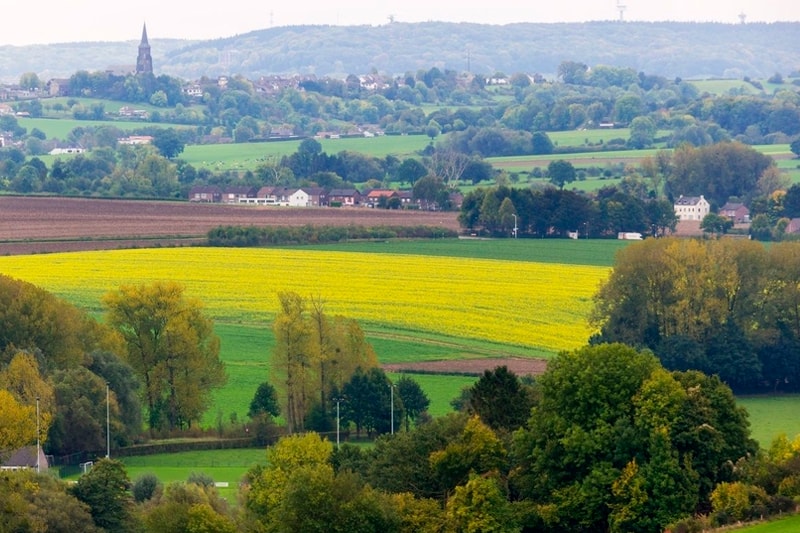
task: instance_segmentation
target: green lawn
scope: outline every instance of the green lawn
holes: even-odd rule
[[[59,119],[37,118],[18,118],[19,125],[27,129],[30,134],[34,127],[44,132],[48,139],[58,138],[56,139],[66,140],[72,130],[79,127],[84,128],[92,126],[112,126],[120,129],[124,131],[128,131],[149,126],[150,124],[139,121],[108,121],[86,120],[79,120],[68,118]]]
[[[153,473],[164,485],[174,482],[185,482],[192,473],[202,473],[209,476],[217,483],[222,485],[217,488],[220,495],[232,504],[236,504],[240,481],[249,468],[256,464],[265,464],[266,460],[264,448],[197,451],[121,458],[129,477],[133,481],[142,474]]]
[[[384,242],[355,242],[297,247],[304,249],[318,249],[322,250],[442,256],[487,259],[598,266],[612,266],[618,250],[629,245],[630,241],[590,239],[545,239],[441,239],[439,240],[391,240]]]
[[[747,396],[738,398],[739,404],[746,408],[750,416],[752,435],[758,441],[762,448],[767,448],[776,436],[784,434],[791,439],[800,434],[800,418],[798,414],[800,410],[800,395],[782,395],[778,396]]]
[[[730,530],[742,533],[795,533],[800,531],[800,515],[795,515],[772,521]]]
[[[692,80],[688,82],[697,88],[700,93],[707,93],[715,95],[724,95],[731,94],[732,91],[738,94],[742,93],[747,94],[755,94],[759,92],[754,86],[739,79],[710,79],[708,80]]]
[[[215,171],[235,170],[240,171],[253,170],[268,157],[289,155],[296,151],[301,141],[300,140],[270,142],[205,145],[188,145],[180,157],[197,168],[205,168]],[[336,154],[343,151],[352,151],[375,157],[384,157],[390,154],[402,159],[408,157],[425,148],[430,140],[424,136],[386,136],[318,140],[327,154]]]

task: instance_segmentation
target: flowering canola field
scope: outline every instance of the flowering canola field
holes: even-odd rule
[[[173,280],[184,284],[187,295],[201,300],[207,313],[219,322],[270,323],[278,307],[277,292],[290,290],[306,297],[322,297],[327,312],[354,318],[367,328],[371,325],[491,341],[551,351],[571,349],[584,345],[592,332],[587,322],[592,296],[610,269],[599,267],[431,256],[273,249],[186,248],[164,248],[0,257],[0,273],[35,284],[91,311],[101,311],[100,297],[124,284],[147,284],[157,280]]]

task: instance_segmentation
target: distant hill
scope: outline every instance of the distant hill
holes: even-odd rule
[[[150,38],[155,72],[191,80],[205,76],[240,74],[252,79],[265,75],[297,73],[338,76],[376,71],[393,75],[434,67],[487,74],[524,72],[554,75],[561,61],[579,61],[591,66],[601,64],[624,67],[669,77],[767,77],[777,72],[786,75],[800,68],[800,23],[759,23],[737,24],[660,22],[600,22],[549,24],[524,23],[504,25],[430,22],[422,23],[394,23],[378,26],[307,26],[277,27],[209,41],[190,41]],[[43,79],[68,76],[79,70],[100,71],[110,66],[135,63],[138,40],[119,42],[77,43],[0,48],[0,80],[15,82],[23,72],[35,72]]]

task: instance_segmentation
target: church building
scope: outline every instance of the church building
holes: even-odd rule
[[[153,68],[150,45],[149,45],[146,28],[146,24],[144,24],[143,28],[141,41],[138,50],[138,55],[136,65],[136,75],[153,75]]]

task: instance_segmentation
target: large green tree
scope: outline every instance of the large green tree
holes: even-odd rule
[[[102,459],[95,462],[90,471],[80,477],[78,481],[71,489],[71,493],[79,500],[88,506],[95,525],[104,530],[117,532],[133,531],[133,500],[129,491],[130,481],[123,465],[120,461],[109,459]]]
[[[746,414],[736,405],[730,389],[717,379],[697,373],[669,374],[649,351],[641,352],[621,344],[606,344],[558,354],[537,382],[542,395],[526,429],[515,434],[514,449],[517,464],[511,481],[521,497],[537,503],[529,508],[524,522],[537,525],[541,531],[660,531],[671,522],[694,513],[701,505],[707,505],[711,487],[732,477],[731,465],[757,449],[750,437]]]
[[[144,386],[142,392],[151,429],[186,427],[198,421],[211,404],[213,390],[225,384],[227,378],[223,364],[219,358],[219,339],[213,332],[213,323],[204,315],[200,301],[185,296],[183,286],[173,282],[156,282],[150,285],[123,286],[117,291],[108,293],[103,300],[107,310],[107,320],[124,338],[126,345],[126,360],[138,374]]]
[[[484,423],[493,429],[511,432],[523,426],[528,419],[534,403],[533,391],[528,387],[523,385],[517,376],[504,365],[491,370],[486,370],[480,378],[469,390],[468,411],[478,415]]]
[[[549,163],[547,170],[550,181],[561,189],[567,184],[575,181],[577,174],[575,168],[569,161],[563,160],[556,160]]]

